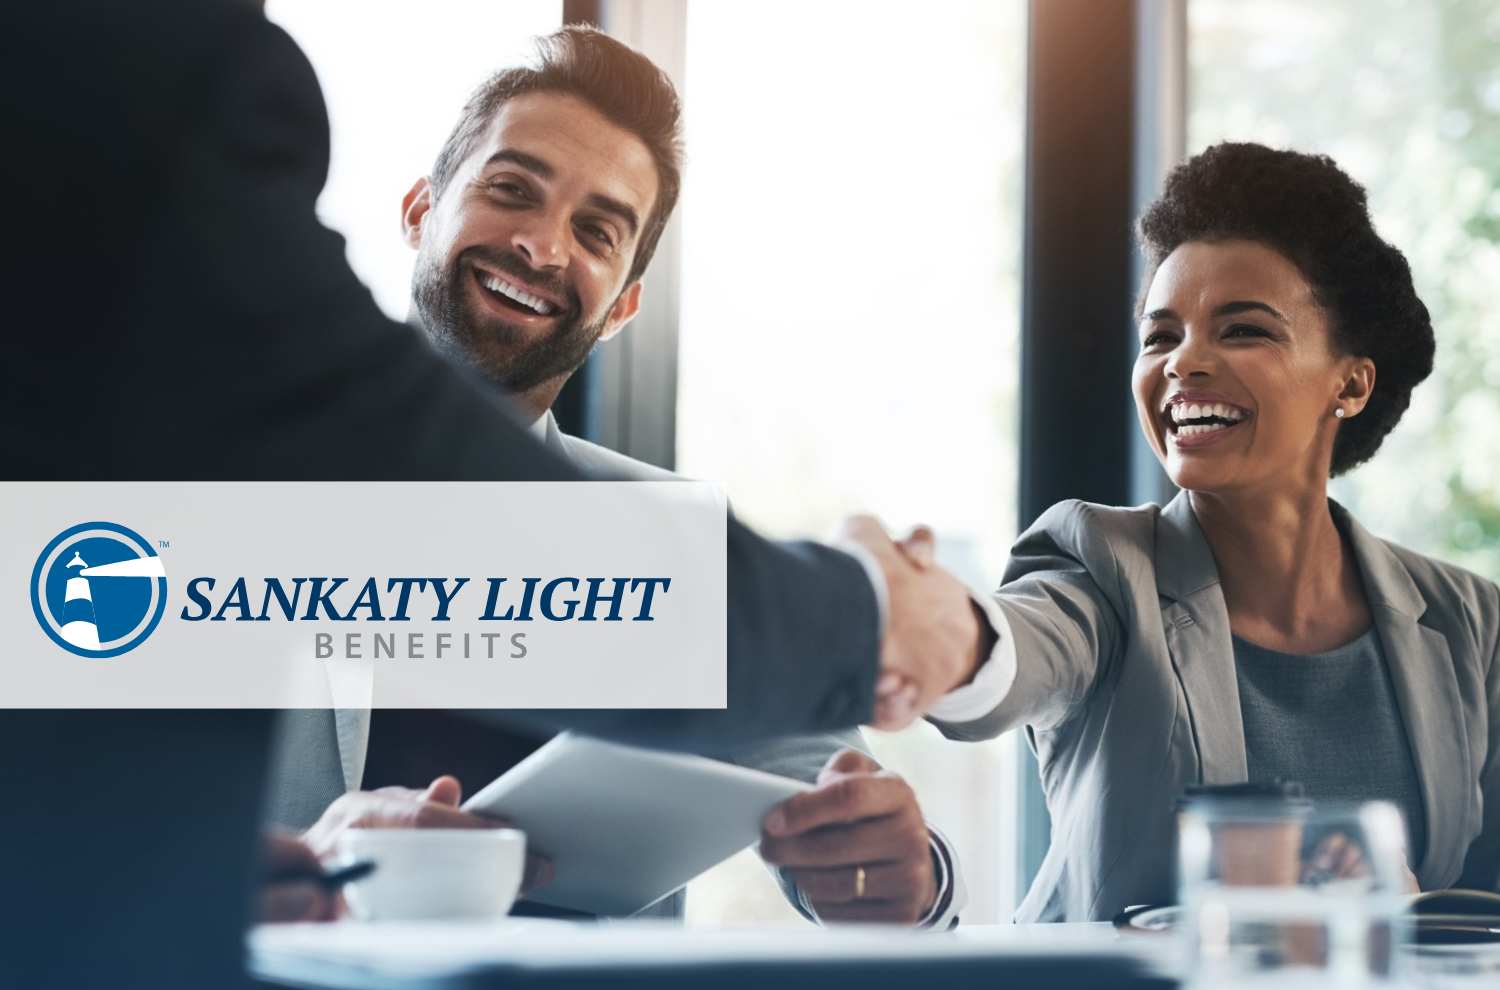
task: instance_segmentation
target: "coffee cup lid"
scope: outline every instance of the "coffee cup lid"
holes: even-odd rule
[[[1311,802],[1305,795],[1303,785],[1299,782],[1275,778],[1268,782],[1251,782],[1227,785],[1188,784],[1176,801],[1176,811],[1218,811],[1255,817],[1301,816],[1311,809]]]

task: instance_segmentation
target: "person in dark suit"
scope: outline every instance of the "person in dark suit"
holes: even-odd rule
[[[345,263],[341,238],[318,223],[313,209],[327,166],[327,124],[313,71],[293,42],[246,3],[158,0],[123,11],[103,3],[66,7],[74,16],[31,10],[6,13],[14,36],[31,38],[26,57],[6,66],[16,94],[14,137],[48,161],[31,175],[14,219],[35,237],[8,265],[9,295],[8,423],[3,449],[5,478],[38,480],[571,480],[583,475],[524,434],[496,400],[428,347],[412,328],[386,319]],[[853,524],[885,582],[889,609],[882,643],[878,596],[860,559],[815,543],[773,544],[729,522],[729,709],[635,714],[570,711],[553,717],[592,731],[660,744],[730,744],[779,732],[844,727],[871,717],[879,655],[912,702],[876,715],[882,725],[907,724],[968,672],[979,627],[960,583],[941,571],[912,564],[871,522]]]
[[[386,320],[344,262],[341,238],[318,225],[313,208],[327,168],[327,121],[312,71],[296,46],[251,4],[226,0],[154,0],[130,5],[80,0],[8,6],[1,17],[15,49],[2,65],[9,147],[21,150],[6,251],[6,353],[0,462],[4,480],[572,480],[580,475],[527,438],[498,406],[401,325]],[[10,712],[0,726],[0,773],[27,811],[0,816],[0,928],[19,952],[8,957],[15,986],[224,987],[237,983],[270,713],[48,712]],[[963,587],[916,552],[909,558],[869,519],[846,531],[865,546],[886,598],[859,559],[816,544],[772,545],[735,523],[729,524],[729,708],[719,711],[551,713],[547,722],[654,744],[724,746],[759,735],[822,729],[870,720],[893,728],[908,722],[970,673],[981,631]]]

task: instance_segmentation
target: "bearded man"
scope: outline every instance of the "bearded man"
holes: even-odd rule
[[[619,333],[639,311],[645,271],[678,197],[682,156],[679,100],[667,76],[645,57],[594,29],[568,27],[539,40],[537,65],[501,71],[469,98],[429,177],[419,178],[401,202],[403,238],[418,254],[412,284],[412,318],[437,348],[510,397],[543,444],[581,468],[616,478],[668,481],[677,475],[561,432],[550,410],[561,389],[598,343]],[[731,755],[730,761],[817,784],[815,789],[784,802],[767,817],[760,849],[794,907],[816,920],[879,921],[947,928],[967,898],[955,857],[943,837],[925,823],[911,787],[873,761],[857,729],[842,732],[783,737]],[[540,746],[540,741],[440,711],[346,710],[291,712],[279,748],[280,785],[272,795],[278,825],[310,828],[305,838],[315,853],[330,853],[343,829],[354,827],[485,827],[497,824],[459,810],[460,794],[480,788]],[[647,911],[661,916],[681,913],[682,892]],[[530,880],[544,883],[550,864],[532,861]]]

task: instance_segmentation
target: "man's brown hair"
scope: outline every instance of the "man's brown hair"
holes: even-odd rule
[[[434,164],[431,180],[434,197],[441,195],[462,163],[473,153],[484,133],[505,103],[528,93],[551,93],[579,98],[617,126],[634,134],[648,147],[656,166],[658,185],[656,202],[644,229],[626,283],[638,281],[650,261],[679,195],[683,154],[680,103],[669,77],[645,56],[592,27],[569,26],[536,40],[536,64],[503,70],[490,77],[470,96]]]

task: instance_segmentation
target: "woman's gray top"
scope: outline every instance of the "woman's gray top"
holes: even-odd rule
[[[1052,821],[1051,846],[1016,919],[1023,921],[1105,921],[1128,905],[1173,901],[1176,846],[1175,800],[1187,784],[1235,784],[1250,778],[1230,622],[1215,561],[1185,492],[1165,507],[1114,508],[1069,501],[1051,508],[1015,543],[996,600],[1016,649],[1015,679],[991,712],[969,721],[935,723],[949,737],[976,740],[1022,726],[1038,758]],[[1427,838],[1409,862],[1423,890],[1457,886],[1500,891],[1500,587],[1476,575],[1375,538],[1332,501],[1328,509],[1346,538],[1359,569],[1422,799]]]
[[[1270,650],[1235,636],[1232,641],[1246,749],[1248,781],[1259,782],[1279,777],[1303,783],[1309,798],[1357,801],[1388,800],[1400,810],[1407,826],[1410,851],[1426,848],[1426,823],[1419,781],[1379,639],[1373,627],[1357,639],[1326,653],[1295,655]]]

